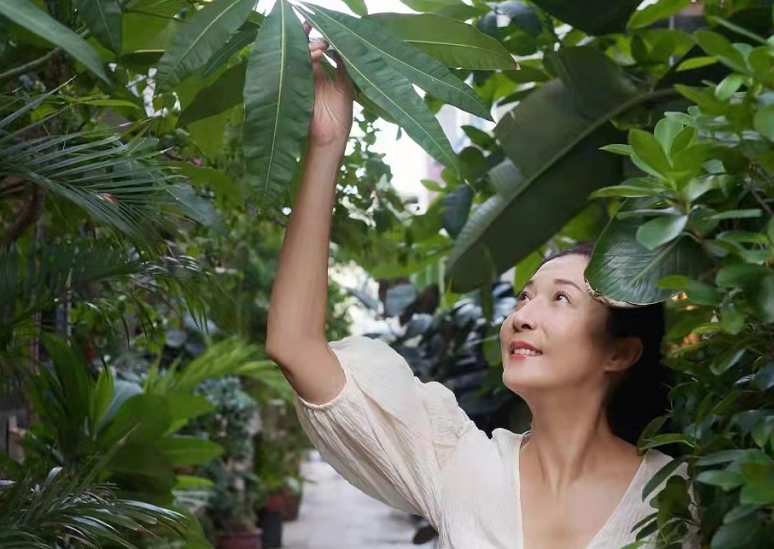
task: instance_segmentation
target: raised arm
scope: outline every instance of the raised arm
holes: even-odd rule
[[[319,43],[311,45],[315,87],[315,103],[309,138],[305,172],[286,234],[271,298],[266,349],[269,356],[279,364],[289,382],[301,398],[314,404],[324,404],[337,396],[345,385],[345,376],[339,361],[328,346],[325,333],[328,292],[328,267],[331,221],[339,172],[352,122],[353,85],[340,61],[336,78],[331,78],[319,63],[328,44]]]

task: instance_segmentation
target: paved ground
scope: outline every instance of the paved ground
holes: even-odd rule
[[[406,549],[419,547],[411,544],[415,529],[406,514],[391,509],[356,490],[329,466],[320,460],[315,452],[313,460],[305,465],[304,474],[310,481],[305,487],[305,492],[298,521],[285,523],[283,539],[285,549]],[[431,548],[432,543],[420,547]]]

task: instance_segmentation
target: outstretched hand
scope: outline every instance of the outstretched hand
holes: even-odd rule
[[[315,98],[314,111],[310,129],[310,144],[318,146],[328,146],[332,145],[345,146],[352,126],[354,86],[347,72],[342,59],[334,52],[337,66],[335,77],[331,77],[321,64],[325,53],[330,45],[325,41],[312,43],[310,47],[315,85]],[[311,27],[306,22],[304,25],[307,36],[311,30]]]

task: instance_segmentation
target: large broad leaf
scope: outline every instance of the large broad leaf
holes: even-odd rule
[[[277,202],[291,181],[306,137],[314,106],[314,85],[312,79],[312,67],[306,35],[301,24],[286,0],[278,0],[259,32],[248,64],[244,91],[245,105],[244,150],[251,182],[258,192],[258,203],[260,207],[268,207]]]
[[[404,39],[406,43],[421,49],[448,67],[478,70],[508,70],[515,69],[516,65],[512,56],[499,41],[481,32],[473,26],[450,18],[432,14],[413,15],[409,14],[381,13],[369,17]]]
[[[560,20],[572,26],[589,34],[597,35],[623,31],[631,15],[642,2],[642,0],[588,0],[581,2],[574,0],[534,0],[534,4]]]
[[[223,453],[223,449],[220,445],[208,440],[191,437],[175,436],[177,437],[165,437],[156,442],[155,447],[166,459],[170,465],[175,466],[197,465],[209,462]]]
[[[175,38],[171,48],[161,59],[156,77],[159,92],[173,88],[187,76],[204,66],[207,62],[227,41],[232,34],[236,32],[247,19],[256,4],[256,0],[219,0],[208,4],[185,24]]]
[[[192,102],[183,110],[177,122],[177,126],[186,126],[192,123],[224,112],[237,105],[243,101],[243,90],[246,76],[247,62],[243,62],[226,70],[215,82],[199,91]]]
[[[679,275],[695,280],[700,279],[709,262],[700,245],[690,238],[684,236],[672,241],[668,245],[652,250],[645,248],[637,239],[637,232],[642,220],[635,217],[624,219],[613,219],[598,240],[590,262],[586,270],[586,277],[594,290],[613,300],[642,305],[654,303],[668,299],[677,292],[673,290],[660,288],[657,283],[666,276]],[[637,200],[628,200],[622,210],[636,209],[640,207]]]
[[[204,69],[203,74],[205,78],[215,75],[232,57],[243,49],[254,43],[258,29],[256,25],[240,31],[229,39],[227,43],[211,57]]]
[[[74,0],[74,4],[84,22],[93,35],[106,47],[116,53],[120,53],[122,48],[123,33],[121,8],[117,0]]]
[[[403,127],[407,134],[428,152],[433,157],[446,166],[458,170],[458,159],[438,121],[415,91],[411,82],[383,60],[380,51],[370,47],[347,28],[317,9],[310,6],[311,13],[305,14],[311,23],[323,34],[328,42],[333,45],[345,63],[350,76],[364,94],[379,107],[383,109],[397,122]]]
[[[475,91],[451,73],[449,69],[436,61],[424,52],[405,43],[379,25],[368,19],[358,19],[345,14],[313,6],[307,6],[315,12],[316,20],[324,20],[329,29],[340,29],[340,33],[348,31],[361,40],[363,44],[380,56],[384,62],[431,95],[447,103],[486,119],[492,119],[489,111]]]
[[[68,53],[74,57],[105,82],[110,83],[100,58],[96,51],[78,35],[58,22],[45,12],[39,9],[28,0],[1,0],[0,5],[0,14],[6,17],[15,23],[50,42]]]
[[[504,151],[517,169],[506,166],[497,170],[498,194],[478,208],[460,234],[448,259],[447,275],[455,292],[468,291],[481,286],[519,262],[550,238],[586,207],[589,194],[600,187],[618,184],[622,178],[620,156],[601,151],[600,147],[621,139],[621,133],[610,124],[610,119],[646,97],[636,95],[618,67],[602,53],[586,48],[565,48],[550,61],[563,79],[549,82],[526,98],[503,118],[495,132]],[[581,80],[582,74],[593,74],[595,79]]]

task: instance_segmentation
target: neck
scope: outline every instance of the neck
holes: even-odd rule
[[[589,395],[588,391],[576,390],[561,394],[545,395],[527,400],[534,419],[531,432],[522,452],[523,459],[530,462],[552,491],[558,491],[585,474],[592,473],[625,443],[613,434],[606,417],[603,394]]]

